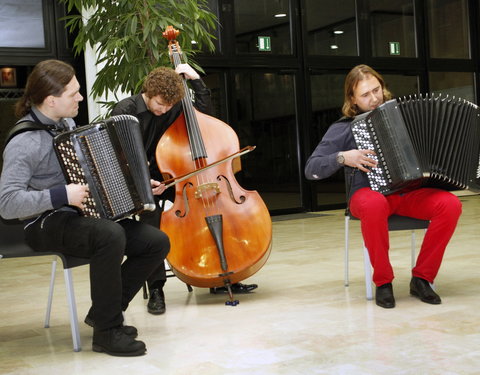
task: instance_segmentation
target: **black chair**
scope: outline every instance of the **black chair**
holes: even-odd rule
[[[389,216],[388,225],[389,231],[411,230],[411,266],[414,267],[416,260],[415,230],[422,229],[427,230],[428,226],[430,222],[427,220],[422,220],[404,216],[396,215]],[[369,301],[373,299],[372,281],[371,265],[367,247],[363,244],[365,277],[366,297]],[[359,220],[359,219],[351,215],[347,209],[345,217],[345,282],[345,286],[349,286],[349,272],[348,268],[349,256],[349,224],[350,220]]]
[[[415,230],[422,229],[426,231],[430,223],[430,220],[424,220],[398,215],[391,215],[388,220],[388,227],[389,231],[411,230],[411,267],[415,267],[416,259]],[[344,284],[347,288],[349,284],[349,224],[350,220],[359,220],[350,213],[348,206],[345,212],[345,246],[344,269]],[[372,300],[373,296],[372,279],[371,264],[367,248],[363,245],[364,261],[366,296],[367,300]],[[347,196],[347,205],[350,194],[350,180],[355,172],[350,167],[348,172],[346,167],[345,170],[345,184]]]
[[[67,299],[73,344],[73,348],[75,352],[81,351],[81,343],[78,325],[78,320],[71,269],[75,267],[89,264],[89,259],[68,256],[55,252],[37,252],[33,250],[25,243],[23,225],[20,221],[14,220],[2,220],[0,222],[0,258],[8,259],[10,258],[33,257],[53,255],[54,257],[51,269],[51,276],[48,300],[44,326],[47,329],[50,325],[50,317],[55,277],[57,258],[61,259],[63,265],[66,288]]]

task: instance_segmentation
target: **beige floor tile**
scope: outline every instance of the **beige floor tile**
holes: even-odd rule
[[[342,209],[302,216],[292,215],[290,220],[274,221],[272,254],[264,267],[245,282],[259,284],[259,288],[251,295],[237,295],[240,305],[233,307],[224,305],[226,296],[209,294],[208,289],[195,288],[191,294],[177,278],[170,278],[166,285],[167,311],[165,315],[155,316],[148,314],[141,293],[135,298],[127,312],[127,323],[135,325],[148,348],[148,355],[135,358],[117,358],[91,351],[92,329],[82,322],[89,307],[88,267],[74,269],[74,281],[78,307],[83,351],[73,353],[62,272],[57,273],[51,328],[43,328],[50,268],[49,259],[13,259],[0,261],[0,374],[114,374],[237,375],[278,374],[285,375],[308,374],[352,374],[356,375],[415,374],[480,374],[480,310],[479,293],[480,259],[479,244],[480,196],[461,196],[465,208],[458,228],[447,250],[442,268],[435,283],[444,303],[437,306],[425,304],[409,296],[410,264],[409,252],[410,240],[408,232],[396,232],[391,235],[391,257],[396,276],[394,285],[397,307],[388,311],[365,299],[361,242],[358,223],[351,223],[350,287],[343,286],[344,217]],[[417,237],[418,245],[424,235],[419,230]]]

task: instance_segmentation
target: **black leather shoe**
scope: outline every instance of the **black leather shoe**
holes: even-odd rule
[[[137,328],[133,326],[123,325],[119,328],[123,329],[124,333],[129,336],[133,338],[135,338],[138,336],[138,332]],[[95,324],[93,320],[87,315],[84,321],[86,324],[93,328],[95,328]]]
[[[259,286],[256,284],[249,284],[235,283],[237,284],[232,284],[231,289],[233,294],[246,294],[257,288]],[[213,287],[215,288],[210,288],[210,293],[213,294],[224,294],[228,293],[228,289],[225,287]]]
[[[410,284],[410,294],[418,298],[422,301],[426,303],[433,304],[441,304],[441,299],[439,295],[435,293],[431,287],[429,282],[424,279],[416,277],[412,277]]]
[[[139,356],[145,354],[146,350],[145,342],[135,340],[134,338],[126,334],[122,328],[123,327],[116,327],[106,330],[94,330],[93,337],[92,350],[96,352],[104,352],[113,356]]]
[[[390,283],[386,283],[376,288],[376,292],[375,299],[377,305],[384,308],[394,308],[395,306],[395,297],[394,299],[392,284]]]
[[[166,309],[165,298],[164,293],[162,289],[154,289],[150,291],[150,297],[148,302],[147,307],[148,312],[155,315],[159,315],[165,313]]]

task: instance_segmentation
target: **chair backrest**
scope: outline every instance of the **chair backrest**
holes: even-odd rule
[[[349,216],[352,219],[358,219],[351,215],[349,207],[349,201],[351,197],[351,191],[352,183],[355,173],[361,172],[358,169],[347,166],[344,166],[344,177],[345,187],[346,201],[346,205],[345,216]]]

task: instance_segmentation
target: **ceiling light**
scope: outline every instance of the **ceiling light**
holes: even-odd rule
[[[339,34],[343,34],[345,32],[342,30],[334,30],[333,33],[339,35]]]
[[[288,15],[284,13],[278,13],[280,14],[275,14],[274,17],[279,18],[285,17]]]
[[[330,48],[333,49],[338,49],[339,48],[338,45],[330,45]]]

